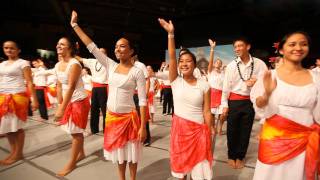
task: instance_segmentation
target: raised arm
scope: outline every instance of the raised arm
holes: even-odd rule
[[[173,23],[170,19],[169,22],[168,22],[163,19],[160,18],[158,19],[160,24],[168,33],[168,45],[169,63],[169,78],[170,82],[172,82],[176,79],[178,75],[177,66],[176,54],[175,49],[174,29]]]
[[[216,42],[210,39],[208,39],[210,46],[210,51],[209,62],[208,69],[208,73],[211,73],[213,69],[213,68],[214,60],[213,62],[214,56],[214,49],[216,45]]]
[[[114,64],[116,63],[105,55],[107,54],[105,54],[99,50],[99,49],[94,43],[91,39],[80,27],[77,23],[78,16],[76,12],[77,11],[72,11],[72,14],[70,24],[73,29],[78,36],[81,40],[86,46],[90,52],[91,53],[95,56],[98,61],[107,69],[109,68],[109,66]],[[80,58],[75,58],[79,61],[82,61],[78,59]]]

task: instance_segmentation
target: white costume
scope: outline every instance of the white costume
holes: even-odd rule
[[[221,73],[215,72],[214,70],[208,74],[208,81],[210,85],[210,87],[215,89],[220,90],[222,91],[223,87],[224,73],[220,72]],[[211,113],[216,115],[217,114],[222,114],[223,107],[221,105],[217,108],[211,108]]]
[[[286,83],[279,78],[275,70],[272,70],[272,76],[277,80],[277,86],[269,99],[269,102],[267,106],[263,108],[264,117],[268,118],[275,114],[282,116],[305,126],[311,126],[314,122],[320,123],[320,76],[316,73],[309,71],[312,75],[313,83],[302,86],[297,86]],[[305,151],[297,156],[280,164],[274,165],[268,165],[257,160],[254,176],[254,180],[305,180]],[[264,94],[264,87],[262,78],[257,81],[251,92],[251,99],[254,104],[255,109],[258,109],[255,104],[256,98]]]
[[[26,86],[24,77],[23,73],[23,69],[26,67],[30,67],[30,63],[27,61],[22,59],[18,59],[11,63],[8,62],[10,61],[4,61],[0,63],[0,93],[3,94],[13,94],[26,92]],[[4,115],[3,116],[0,121],[0,134],[3,134],[11,132],[15,132],[22,128],[24,122],[17,117],[14,113],[8,113]]]
[[[57,80],[61,83],[62,89],[62,94],[64,98],[65,94],[69,88],[68,81],[69,81],[68,77],[69,77],[70,68],[75,64],[81,67],[81,65],[77,60],[73,58],[74,59],[70,59],[64,72],[59,70],[59,66],[61,62],[58,62],[55,66],[55,70],[57,78]],[[81,74],[77,82],[76,87],[72,95],[70,102],[80,101],[86,98],[87,98],[87,94],[83,86],[83,82],[81,76]],[[72,121],[71,118],[70,118],[67,124],[65,124],[61,126],[63,130],[70,134],[79,133],[83,133],[84,131],[85,130],[81,128],[76,126]]]
[[[175,111],[174,113],[178,116],[183,118],[194,122],[200,124],[204,124],[203,110],[204,94],[210,90],[210,86],[206,81],[201,79],[197,79],[196,85],[191,85],[186,82],[182,77],[179,76],[171,83],[174,102]],[[207,160],[203,160],[205,161],[200,162],[196,165],[195,165],[191,171],[191,175],[194,180],[207,179],[212,179],[212,168]],[[186,174],[171,172],[174,177],[179,178],[183,178]],[[187,94],[184,92],[188,92]]]
[[[146,80],[142,70],[134,66],[129,70],[128,74],[122,74],[115,72],[115,71],[119,64],[114,61],[101,52],[99,50],[95,44],[92,43],[87,46],[88,49],[106,69],[109,77],[109,94],[107,104],[107,109],[112,112],[119,113],[128,113],[135,109],[135,105],[133,100],[133,96],[136,86],[138,89],[139,106],[146,106],[147,103],[146,98]],[[114,150],[110,152],[104,149],[104,157],[108,160],[110,160],[114,163],[119,163],[121,164],[125,161],[129,162],[136,163],[140,160],[142,151],[142,144],[139,142],[133,142],[129,141],[123,148],[119,148]]]

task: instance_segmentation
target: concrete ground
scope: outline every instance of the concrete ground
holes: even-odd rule
[[[102,153],[103,139],[103,134],[85,136],[85,149],[87,157],[77,165],[79,167],[62,179],[54,175],[67,163],[70,155],[71,137],[52,122],[52,116],[54,112],[50,110],[51,119],[47,122],[42,122],[37,120],[39,117],[38,113],[28,120],[25,128],[26,132],[26,137],[24,151],[25,155],[25,159],[17,162],[10,166],[0,166],[0,180],[53,180],[57,179],[70,180],[114,180],[118,179],[117,172],[117,167],[109,161],[104,160]],[[169,135],[171,124],[171,120],[170,116],[161,116],[162,108],[159,102],[157,102],[157,112],[155,118],[155,122],[151,125],[152,143],[150,147],[144,147],[142,160],[138,166],[138,171],[137,180],[174,180],[170,173],[169,158]],[[250,180],[253,176],[255,164],[257,157],[257,146],[258,142],[256,138],[259,123],[255,121],[246,160],[245,168],[239,170],[231,169],[227,164],[227,152],[226,135],[217,136],[215,145],[214,154],[215,159],[213,168],[214,176],[213,180]],[[6,138],[0,138],[0,160],[8,155],[9,151],[9,146]]]

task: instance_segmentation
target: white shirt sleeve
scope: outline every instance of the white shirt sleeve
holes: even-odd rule
[[[315,105],[312,114],[313,112],[313,115],[314,121],[318,123],[319,125],[320,123],[320,74],[316,72],[313,72],[314,80],[316,84],[317,92],[317,101]]]
[[[98,49],[98,48],[93,42],[91,43],[87,46],[87,48],[89,51],[89,52],[93,54],[99,62],[101,64],[106,68],[107,72],[109,71],[109,67],[111,70],[116,64],[117,66],[117,63],[108,57]]]
[[[138,69],[138,72],[136,77],[137,81],[136,83],[137,83],[138,96],[139,100],[139,106],[145,106],[147,105],[146,94],[146,80],[141,69]]]
[[[157,72],[155,75],[156,78],[163,80],[169,80],[169,71],[164,71],[162,72]]]
[[[231,89],[231,78],[233,71],[231,65],[233,64],[229,64],[226,68],[224,79],[222,92],[221,103],[222,107],[227,108],[228,108],[228,100]]]

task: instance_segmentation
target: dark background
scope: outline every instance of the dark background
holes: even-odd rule
[[[237,36],[246,36],[252,42],[252,54],[266,61],[269,57],[274,55],[273,43],[280,40],[283,35],[290,31],[301,30],[308,32],[312,39],[311,50],[308,57],[303,63],[310,66],[320,54],[318,50],[320,46],[319,40],[320,36],[320,28],[319,24],[320,14],[320,0],[7,0],[0,3],[0,42],[10,39],[18,41],[22,50],[21,58],[31,59],[37,55],[36,50],[38,48],[51,50],[55,51],[55,47],[59,38],[66,35],[72,36],[75,41],[80,41],[75,36],[69,24],[71,9],[77,10],[79,17],[79,23],[99,47],[106,47],[110,56],[114,58],[114,45],[117,39],[124,35],[129,36],[138,43],[139,51],[139,59],[146,64],[157,66],[164,60],[167,46],[167,34],[158,24],[157,18],[173,19],[176,29],[175,33],[177,47],[182,46],[186,47],[203,46],[208,46],[207,38],[215,38],[218,44],[230,44]],[[81,43],[81,56],[92,57]],[[50,66],[55,63],[56,57],[45,61]],[[5,57],[1,51],[0,57]]]

